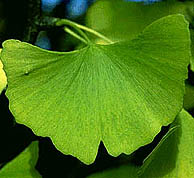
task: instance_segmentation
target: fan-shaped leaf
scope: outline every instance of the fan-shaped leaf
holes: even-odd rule
[[[187,77],[187,68],[190,58],[190,39],[189,35],[188,24],[182,15],[173,15],[160,19],[149,26],[134,40],[122,43],[117,43],[109,45],[101,45],[91,44],[81,50],[70,52],[53,52],[41,49],[26,43],[14,40],[9,40],[3,43],[3,47],[2,58],[8,78],[9,87],[6,93],[10,101],[10,108],[17,121],[26,125],[31,128],[38,135],[51,137],[53,142],[57,148],[65,154],[70,154],[78,158],[88,164],[92,163],[95,159],[100,141],[102,141],[110,154],[116,156],[122,153],[130,154],[141,146],[151,142],[154,137],[160,130],[162,125],[167,125],[173,121],[175,117],[182,107],[184,91],[184,81]]]

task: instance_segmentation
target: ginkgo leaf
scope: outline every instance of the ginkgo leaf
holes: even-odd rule
[[[182,110],[176,119],[177,120],[173,123],[173,127],[178,126],[175,132],[171,133],[168,133],[169,135],[167,139],[158,147],[153,152],[145,162],[144,171],[144,173],[139,177],[142,178],[189,178],[193,177],[194,173],[194,131],[193,133],[194,127],[194,118],[190,115],[184,110]],[[149,161],[149,164],[145,163]]]
[[[139,168],[131,164],[127,164],[129,165],[125,165],[115,168],[103,171],[104,172],[98,172],[91,175],[86,178],[138,178],[138,174]]]
[[[3,178],[39,178],[41,177],[37,171],[36,172],[35,167],[38,157],[38,142],[34,142],[28,147],[14,159],[8,163],[1,169],[0,170],[0,177]]]
[[[152,4],[146,5],[141,2],[127,2],[123,0],[116,0],[112,1],[108,0],[98,0],[90,7],[87,13],[86,18],[86,23],[89,27],[98,31],[102,33],[112,40],[114,41],[118,41],[122,40],[131,39],[138,35],[145,27],[153,22],[153,21],[168,15],[173,14],[180,13],[184,15],[188,20],[192,20],[188,14],[189,11],[193,12],[194,4],[193,2],[166,1],[157,2]],[[98,39],[95,41],[98,43],[102,43],[105,41]]]
[[[5,88],[7,84],[7,79],[5,74],[3,70],[3,65],[1,61],[1,60],[0,61],[0,94],[4,88],[5,90]],[[1,59],[1,50],[3,49],[0,49],[0,59]]]
[[[70,154],[78,158],[86,164],[92,163],[95,159],[100,141],[103,142],[110,155],[117,156],[122,153],[130,154],[141,146],[149,143],[160,130],[162,125],[167,125],[173,121],[175,117],[182,107],[184,91],[184,81],[187,77],[187,68],[190,58],[190,40],[188,24],[182,15],[173,15],[160,19],[149,26],[135,39],[131,41],[106,45],[99,45],[91,43],[83,49],[71,52],[53,52],[41,49],[30,44],[14,40],[9,40],[3,43],[2,59],[7,76],[9,85],[6,93],[10,102],[10,108],[17,121],[26,125],[31,128],[38,135],[51,137],[54,144],[59,150],[65,154]]]

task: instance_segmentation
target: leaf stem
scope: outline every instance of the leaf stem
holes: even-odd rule
[[[64,27],[64,31],[65,31],[76,38],[83,42],[83,43],[88,44],[88,42],[83,38],[69,28],[68,27]]]
[[[61,19],[57,21],[56,24],[58,26],[64,25],[68,25],[77,29],[81,29],[93,34],[94,35],[102,39],[103,39],[109,43],[113,43],[113,41],[112,41],[100,33],[94,30],[82,25],[78,24],[77,23],[67,19]],[[88,39],[89,38],[85,35],[84,37]]]
[[[79,28],[75,25],[75,23],[69,20],[65,19],[60,19],[58,20],[57,20],[55,24],[56,24],[56,26],[66,25],[70,26],[74,28],[79,32],[81,36],[85,38],[88,42],[90,41],[86,34]]]
[[[75,30],[77,30],[78,34],[79,32],[81,36],[84,37],[87,42],[90,42],[90,40],[84,32],[80,29],[76,27],[75,28],[74,26]]]

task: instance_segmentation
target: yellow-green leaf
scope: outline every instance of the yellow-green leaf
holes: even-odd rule
[[[155,22],[146,28],[135,40],[107,45],[90,44],[83,49],[71,52],[53,52],[41,49],[30,44],[14,40],[9,40],[3,43],[2,59],[6,73],[8,77],[8,88],[6,92],[10,102],[10,108],[17,122],[25,124],[29,127],[38,135],[51,137],[54,144],[59,150],[65,154],[70,154],[78,158],[86,164],[92,163],[95,159],[100,141],[103,142],[110,155],[117,156],[122,153],[130,154],[140,147],[151,142],[156,134],[160,131],[161,126],[170,124],[182,108],[184,92],[184,81],[187,77],[187,68],[190,58],[190,40],[188,24],[182,15],[171,15],[163,18]]]

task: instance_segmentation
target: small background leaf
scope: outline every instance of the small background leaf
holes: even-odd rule
[[[37,171],[35,170],[35,166],[38,159],[38,142],[32,142],[30,146],[28,147],[14,159],[6,164],[0,171],[0,177],[3,178],[39,178],[41,177]]]

